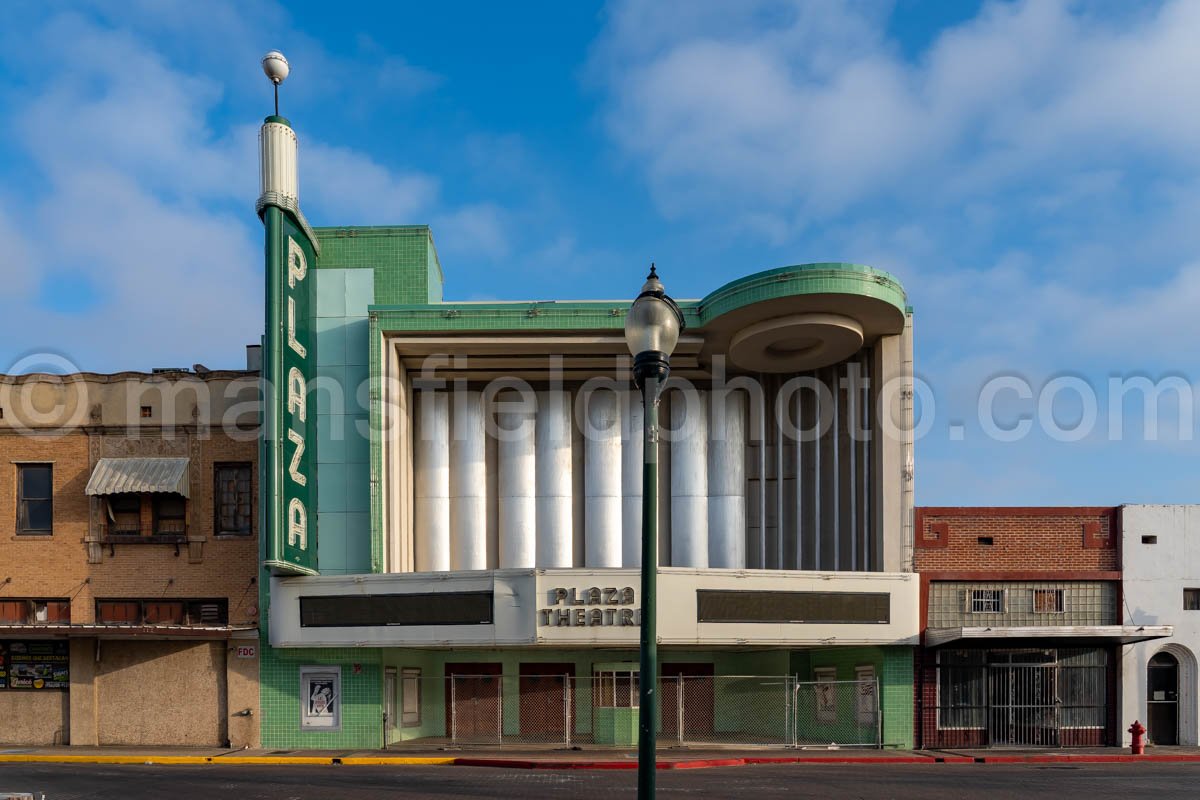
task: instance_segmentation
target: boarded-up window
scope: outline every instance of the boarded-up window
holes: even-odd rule
[[[110,624],[210,626],[228,624],[228,600],[223,598],[209,599],[195,599],[169,600],[159,599],[137,600],[98,600],[96,604],[96,617],[98,622]]]
[[[184,623],[184,604],[179,601],[149,601],[144,604],[144,620],[146,624],[168,624],[179,625]]]
[[[96,614],[97,622],[111,624],[141,624],[141,603],[136,601],[98,601]]]

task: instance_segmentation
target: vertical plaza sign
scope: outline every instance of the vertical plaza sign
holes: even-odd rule
[[[260,134],[262,165],[262,193],[257,206],[266,228],[266,322],[261,379],[263,413],[261,459],[264,565],[279,574],[317,574],[316,487],[316,409],[309,407],[308,384],[315,373],[316,353],[312,315],[315,299],[313,272],[320,248],[299,209],[296,187],[296,136],[285,119],[275,116],[267,118]]]

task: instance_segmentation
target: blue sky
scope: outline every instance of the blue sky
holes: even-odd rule
[[[917,444],[917,499],[922,504],[1094,504],[1193,501],[1197,485],[1194,405],[1179,399],[1196,392],[1200,289],[1200,4],[739,1],[340,4],[249,2],[18,2],[6,4],[0,53],[0,372],[66,363],[97,372],[179,365],[237,366],[261,327],[261,228],[255,216],[256,130],[272,99],[258,58],[277,47],[293,62],[281,106],[301,135],[301,200],[314,225],[428,223],[433,227],[452,299],[590,298],[630,296],[650,259],[657,261],[675,296],[698,297],[735,276],[792,263],[844,259],[888,269],[903,281],[916,312],[916,364],[930,425]],[[1033,415],[1032,431],[1015,442],[997,442],[978,419],[980,389],[997,376],[1016,376],[1032,387],[1032,399],[1007,390],[996,397],[1001,429]],[[1108,385],[1112,377],[1175,381],[1162,395],[1158,435],[1146,436],[1138,395],[1116,404]],[[1107,418],[1117,404],[1129,412],[1113,436]],[[1096,389],[1094,410],[1077,393],[1076,379]]]

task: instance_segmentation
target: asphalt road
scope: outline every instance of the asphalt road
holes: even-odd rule
[[[512,797],[521,800],[566,800],[635,798],[634,771],[538,771],[463,767],[233,766],[111,766],[35,764],[0,764],[0,797],[7,791],[30,791],[49,800],[86,800],[144,798],[175,800],[228,797],[246,800],[329,800],[339,798],[437,798],[441,800]],[[1126,800],[1131,797],[1182,798],[1200,795],[1200,764],[1020,765],[933,765],[805,765],[761,766],[659,772],[658,795],[664,798],[803,798],[927,800],[931,798],[978,798]]]

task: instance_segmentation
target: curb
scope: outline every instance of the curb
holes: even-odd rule
[[[483,757],[334,756],[249,756],[223,755],[209,756],[0,754],[0,763],[58,763],[124,765],[228,765],[411,766],[451,766],[538,770],[637,770],[637,760],[578,761]],[[993,764],[1099,764],[1122,763],[1200,763],[1200,754],[1156,755],[1106,754],[968,755],[932,753],[928,755],[903,755],[866,758],[847,756],[761,756],[664,761],[657,762],[657,770],[678,770],[761,765],[834,765]]]
[[[1109,754],[1069,755],[1070,754],[1055,755],[1048,754],[1023,756],[1011,755],[981,756],[972,758],[964,757],[967,761],[986,764],[1053,763],[1135,763],[1139,762],[1160,763],[1200,763],[1200,754],[1156,755]]]
[[[217,764],[250,765],[449,765],[458,760],[452,757],[341,757],[319,756],[189,756],[127,755],[80,755],[4,754],[0,756],[0,763],[60,763],[126,765],[198,765]]]

